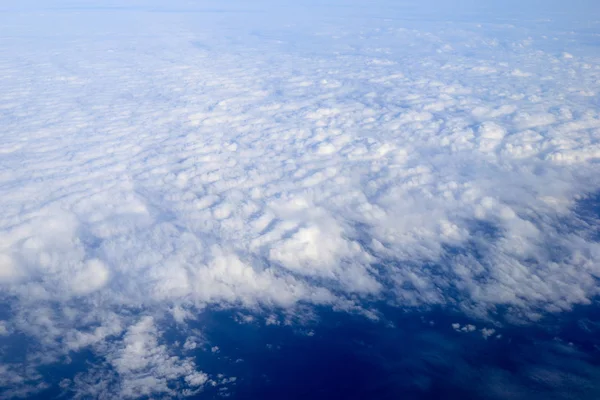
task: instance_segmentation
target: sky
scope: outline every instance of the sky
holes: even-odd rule
[[[559,398],[594,398],[598,391],[597,305],[600,271],[600,5],[593,1],[301,0],[211,1],[189,0],[7,0],[0,8],[0,398],[127,398],[275,398],[293,387],[285,366],[304,355],[310,398],[324,390],[329,398],[343,398],[315,379],[315,361],[328,354],[338,367],[347,352],[365,346],[383,354],[375,367],[391,384],[383,393],[364,385],[364,397],[379,398],[404,393],[407,398],[427,398],[459,386],[463,398],[528,398],[531,378]],[[488,370],[476,388],[467,389],[470,374],[448,381],[421,365],[433,353],[464,371]],[[253,392],[251,373],[267,367],[260,359],[278,353],[269,367],[271,390]],[[579,326],[586,334],[577,342],[557,336],[555,327]],[[384,350],[400,338],[428,352]],[[343,371],[361,380],[367,372],[352,368],[363,356],[355,356]],[[496,363],[468,353],[471,340]],[[339,326],[347,327],[348,341],[334,347]],[[500,356],[516,347],[511,364]]]

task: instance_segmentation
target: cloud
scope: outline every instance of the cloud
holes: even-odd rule
[[[83,270],[78,272],[74,277],[72,282],[73,290],[76,294],[87,294],[100,289],[105,285],[109,278],[109,272],[106,266],[99,260],[93,259],[88,261],[87,261]]]
[[[73,380],[64,380],[61,384],[63,388],[71,391],[76,398],[90,396],[101,398],[109,398],[116,395],[122,398],[137,398],[145,396],[153,396],[186,397],[196,394],[203,389],[205,385],[218,385],[207,374],[198,369],[192,357],[184,357],[174,354],[175,349],[165,344],[153,317],[145,315],[129,326],[121,339],[105,343],[103,355],[105,362],[96,365],[88,371],[77,374]],[[186,351],[195,348],[186,343]]]
[[[178,380],[181,376],[192,387],[201,386],[208,381],[208,376],[196,370],[195,366],[192,361],[179,359],[170,355],[165,345],[159,345],[157,337],[158,333],[152,317],[143,317],[140,321],[130,327],[124,337],[122,346],[116,353],[108,356],[109,363],[113,366],[121,381],[121,394],[126,398],[135,398],[156,393],[173,393],[167,382]]]
[[[544,40],[543,35],[522,38],[513,25],[488,26],[491,16],[480,11],[478,25],[412,27],[408,23],[378,18],[377,6],[364,11],[362,31],[349,22],[326,23],[329,8],[310,20],[311,28],[295,24],[306,11],[289,12],[274,4],[267,8],[272,24],[266,27],[259,15],[224,21],[196,12],[193,24],[178,13],[189,4],[155,2],[152,14],[133,1],[130,14],[77,2],[83,23],[71,25],[72,11],[32,2],[30,11],[3,13],[0,34],[18,39],[5,45],[6,58],[0,61],[2,93],[0,100],[0,285],[9,315],[2,336],[20,332],[43,348],[30,356],[35,367],[64,361],[70,352],[91,351],[106,362],[64,384],[78,393],[105,393],[125,397],[174,393],[174,381],[190,394],[215,379],[170,347],[164,331],[167,320],[184,327],[206,308],[283,309],[290,313],[304,306],[322,306],[377,317],[372,300],[415,309],[436,304],[485,318],[502,306],[510,318],[527,321],[589,303],[598,293],[600,245],[591,235],[593,222],[583,220],[577,211],[577,202],[600,189],[598,174],[600,117],[594,95],[599,89],[597,56],[582,49],[571,49],[571,39]],[[3,382],[19,391],[44,384],[40,376],[11,364],[2,369]],[[194,350],[200,341],[185,341],[184,350]],[[133,40],[132,25],[139,29],[140,39]],[[445,10],[447,17],[466,11]],[[387,3],[383,9],[399,13]]]

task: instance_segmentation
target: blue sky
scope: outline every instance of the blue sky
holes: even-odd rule
[[[38,394],[50,385],[45,371],[91,353],[91,366],[60,382],[68,396],[171,397],[195,396],[212,387],[227,387],[239,379],[226,371],[204,371],[202,353],[217,353],[200,324],[208,310],[229,310],[264,326],[292,326],[307,334],[315,329],[316,310],[329,310],[380,322],[387,318],[381,306],[418,314],[436,309],[458,318],[445,322],[441,335],[462,332],[486,341],[517,326],[529,326],[595,303],[600,273],[600,244],[597,237],[600,146],[599,92],[600,88],[600,7],[593,1],[510,2],[374,1],[110,1],[6,1],[0,8],[0,294],[5,309],[0,316],[0,383],[6,397]],[[18,357],[9,349],[22,342],[29,343]],[[172,325],[187,339],[172,339]]]

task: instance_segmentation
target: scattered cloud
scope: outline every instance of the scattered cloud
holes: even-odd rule
[[[82,24],[69,24],[73,11],[51,7],[41,14],[35,1],[28,12],[10,10],[0,16],[0,34],[16,40],[4,43],[0,71],[0,285],[8,313],[0,325],[0,337],[22,334],[41,347],[30,355],[33,367],[64,361],[70,354],[89,349],[104,361],[62,384],[76,394],[128,397],[193,393],[214,382],[229,382],[233,377],[216,378],[203,371],[191,356],[183,356],[170,347],[163,323],[172,319],[183,328],[208,307],[243,308],[239,321],[253,323],[252,312],[261,309],[294,310],[306,306],[322,306],[378,318],[368,303],[377,299],[408,308],[442,304],[484,319],[499,306],[507,308],[509,317],[526,321],[588,303],[598,294],[600,244],[589,233],[592,229],[577,213],[577,202],[600,189],[598,174],[600,116],[594,95],[600,90],[598,60],[594,52],[557,49],[566,38],[547,44],[543,35],[519,37],[513,25],[459,24],[441,33],[439,26],[415,28],[368,17],[363,28],[314,21],[311,30],[283,24],[290,14],[269,29],[276,41],[255,38],[260,21],[247,18],[231,33],[205,15],[192,24],[178,13],[175,21],[165,17],[164,9],[114,18],[92,18],[93,12],[119,13],[105,9],[82,14]],[[0,384],[23,396],[46,387],[36,370],[7,362],[0,370]],[[184,341],[181,349],[190,352],[205,345],[196,333]],[[268,315],[265,325],[286,324],[294,318]],[[132,37],[131,15],[140,17],[140,39]],[[475,325],[452,324],[454,330],[473,333]],[[496,333],[485,327],[479,331],[485,339]],[[195,7],[176,1],[169,7]]]

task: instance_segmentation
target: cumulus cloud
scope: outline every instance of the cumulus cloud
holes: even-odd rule
[[[590,227],[576,212],[577,202],[600,189],[598,174],[600,116],[593,96],[598,90],[598,59],[592,54],[568,54],[539,39],[516,38],[512,26],[497,27],[505,37],[493,38],[483,29],[460,25],[448,31],[413,29],[395,22],[367,19],[368,47],[355,26],[331,26],[316,20],[310,32],[282,23],[271,28],[281,42],[259,41],[248,33],[262,22],[247,18],[236,28],[240,42],[231,41],[220,23],[199,15],[203,23],[191,23],[178,14],[176,23],[161,13],[130,13],[143,19],[143,34],[161,39],[134,41],[130,18],[95,18],[89,10],[82,14],[85,22],[54,36],[50,27],[70,19],[69,11],[51,7],[45,14],[35,11],[3,14],[0,19],[17,18],[22,27],[38,27],[34,36],[5,44],[4,52],[20,56],[0,59],[0,137],[0,282],[4,302],[11,305],[10,325],[2,325],[1,336],[19,330],[44,346],[35,365],[63,361],[67,353],[90,349],[108,362],[110,372],[100,367],[63,384],[79,393],[106,393],[126,397],[174,394],[174,381],[191,394],[213,379],[188,358],[175,354],[167,344],[161,323],[170,318],[183,327],[207,307],[292,308],[310,304],[376,316],[366,303],[378,299],[407,308],[439,304],[485,318],[500,305],[515,318],[530,320],[589,302],[598,292],[600,244],[589,235]],[[6,386],[34,387],[40,383],[36,373],[7,366],[0,373]],[[18,25],[0,23],[2,35],[19,36]],[[201,340],[185,340],[183,350],[196,350]],[[454,329],[474,331],[474,325]],[[268,316],[267,324],[281,323]]]
[[[173,348],[162,342],[161,335],[152,316],[145,316],[130,325],[121,339],[111,343],[103,354],[106,361],[88,371],[77,374],[73,380],[65,380],[60,383],[62,387],[72,392],[76,398],[90,396],[97,398],[110,398],[116,394],[121,398],[137,398],[147,396],[153,396],[184,397],[193,395],[201,391],[206,384],[217,383],[211,380],[207,374],[198,369],[192,357],[183,357],[173,354]],[[188,345],[185,350],[194,349]]]

